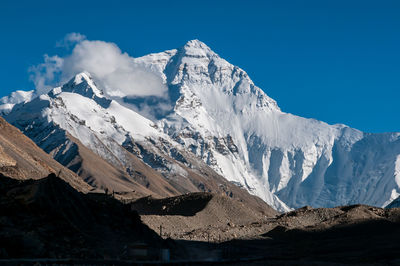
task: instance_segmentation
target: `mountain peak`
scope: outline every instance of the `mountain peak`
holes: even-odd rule
[[[180,50],[184,53],[182,55],[186,57],[193,57],[197,58],[206,57],[210,58],[216,55],[211,49],[211,48],[204,43],[196,39],[188,41]]]
[[[92,78],[90,74],[91,73],[86,72],[83,72],[76,74],[74,78],[72,79],[74,79],[74,83],[77,85],[83,82],[89,83],[92,82]]]
[[[189,40],[185,45],[184,47],[188,47],[197,48],[207,49],[210,50],[210,49],[205,43],[200,41],[201,40],[195,39],[191,40]]]
[[[61,91],[66,92],[78,93],[86,97],[93,98],[97,97],[102,98],[103,96],[103,92],[99,89],[98,89],[91,76],[88,72],[82,72],[77,74],[68,82],[61,87]]]

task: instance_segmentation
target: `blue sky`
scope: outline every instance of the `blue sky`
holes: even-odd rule
[[[258,86],[277,101],[283,111],[306,117],[315,118],[330,123],[343,123],[367,132],[400,131],[400,114],[398,106],[400,95],[400,1],[207,1],[22,1],[1,0],[0,5],[0,59],[0,97],[18,89],[33,89],[35,85],[29,80],[28,67],[43,62],[43,55],[61,55],[67,51],[55,45],[69,32],[78,32],[85,35],[91,40],[100,40],[116,43],[122,51],[134,57],[179,47],[192,38],[201,40],[228,61],[244,69]]]

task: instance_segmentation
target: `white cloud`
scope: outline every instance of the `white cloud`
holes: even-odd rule
[[[85,36],[78,33],[71,33],[66,35],[63,41],[64,47],[68,44],[74,44],[72,53],[64,57],[44,55],[44,62],[36,66],[30,67],[31,79],[35,84],[38,94],[47,93],[49,89],[67,81],[75,75],[84,71],[88,72],[94,77],[101,89],[108,95],[116,97],[143,97],[150,96],[165,97],[167,92],[167,86],[163,84],[162,79],[154,74],[150,71],[136,64],[134,58],[122,52],[116,44],[108,42],[86,40]]]
[[[71,55],[65,58],[64,63],[62,77],[67,79],[79,72],[86,71],[93,75],[100,83],[106,93],[111,96],[157,96],[162,97],[168,89],[162,82],[161,78],[136,64],[134,58],[130,57],[127,53],[122,53],[118,46],[113,43],[101,41],[92,41],[84,40],[76,45]]]
[[[64,38],[56,43],[56,47],[70,48],[72,46],[86,39],[86,36],[79,33],[73,32],[68,34],[64,37]]]

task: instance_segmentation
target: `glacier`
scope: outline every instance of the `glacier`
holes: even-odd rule
[[[130,139],[147,146],[156,145],[176,149],[182,154],[187,152],[210,167],[217,173],[233,183],[248,190],[252,194],[257,195],[277,210],[284,211],[308,205],[315,207],[329,207],[359,203],[382,207],[387,205],[400,196],[400,133],[383,133],[379,134],[365,133],[342,124],[332,125],[313,119],[308,119],[283,112],[275,101],[253,83],[245,71],[223,59],[200,40],[192,40],[180,48],[136,58],[134,62],[160,77],[168,88],[168,97],[159,100],[170,104],[170,108],[160,110],[156,99],[143,97],[134,99],[130,96],[111,96],[104,93],[89,73],[79,73],[63,86],[55,88],[50,93],[34,97],[21,97],[20,102],[3,100],[2,104],[13,104],[2,115],[29,136],[40,146],[49,145],[40,134],[31,132],[39,125],[52,124],[66,131],[102,157],[115,164],[122,163],[120,158],[125,151],[121,147]],[[177,171],[185,175],[184,171],[176,165],[162,171]],[[153,109],[153,115],[148,117],[148,109]],[[143,110],[143,104],[147,105],[147,110]],[[152,164],[143,157],[146,164]]]

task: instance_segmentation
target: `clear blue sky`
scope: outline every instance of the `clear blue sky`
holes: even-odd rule
[[[206,43],[215,51],[230,62],[244,69],[258,86],[277,101],[283,111],[332,123],[343,123],[367,132],[400,131],[400,1],[304,1],[298,0],[284,1],[172,1],[73,1],[17,1],[1,0],[0,5],[0,97],[16,89],[32,89],[33,85],[29,80],[28,67],[42,62],[44,54],[62,54],[62,50],[54,45],[69,32],[78,32],[87,36],[91,40],[102,40],[116,43],[123,51],[135,57],[150,53],[179,47],[191,39],[198,39]]]

